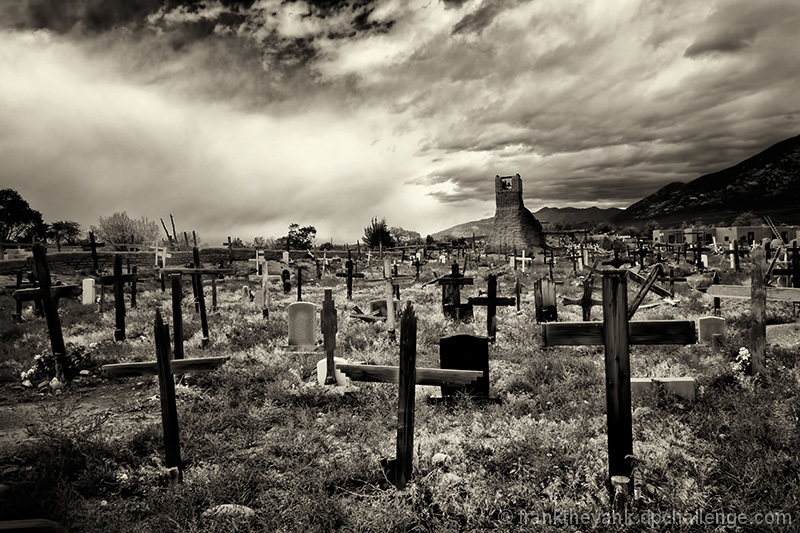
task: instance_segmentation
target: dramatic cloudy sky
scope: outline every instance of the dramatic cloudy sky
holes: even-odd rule
[[[378,1],[0,0],[0,188],[13,187],[49,221],[68,219],[88,225],[118,210],[156,220],[174,213],[179,231],[194,229],[211,244],[230,234],[245,239],[283,235],[289,222],[316,225],[320,238],[354,242],[374,214],[424,235],[454,224],[493,215],[493,175],[522,174],[526,206],[626,206],[672,181],[684,181],[730,166],[778,141],[800,133],[800,3],[796,0],[464,0]]]

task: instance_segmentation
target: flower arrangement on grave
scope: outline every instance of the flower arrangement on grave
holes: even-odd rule
[[[741,347],[739,350],[735,359],[731,364],[732,369],[737,378],[739,378],[745,375],[750,375],[752,372],[752,359],[750,351],[746,347]]]
[[[51,382],[55,377],[55,358],[53,354],[49,353],[40,353],[33,356],[33,364],[28,370],[21,372],[20,377],[23,386],[28,387],[33,387],[35,383]],[[68,356],[69,367],[75,372],[83,374],[89,372],[85,369],[91,365],[91,350],[85,346],[77,346],[71,343],[67,343],[66,347]],[[51,384],[51,388],[55,388]]]

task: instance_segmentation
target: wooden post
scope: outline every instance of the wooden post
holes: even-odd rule
[[[214,313],[217,309],[217,289],[216,278],[212,276],[211,280],[212,288],[212,305],[211,309]]]
[[[177,236],[176,229],[174,222],[174,218],[172,214],[170,214],[171,225],[173,234],[173,239],[176,245],[177,245],[178,240]]]
[[[487,287],[487,297],[471,297],[468,300],[471,305],[485,305],[487,308],[487,335],[490,341],[494,342],[496,336],[497,322],[496,314],[497,306],[512,306],[516,303],[514,298],[497,298],[497,276],[489,273]]]
[[[62,382],[69,380],[71,371],[68,361],[58,312],[52,298],[49,266],[46,259],[46,250],[42,245],[37,243],[33,247],[34,272],[39,284],[41,303],[46,320],[55,362],[56,377]]]
[[[753,319],[751,334],[751,346],[752,368],[754,374],[765,372],[766,322],[766,303],[765,266],[765,252],[762,248],[757,246],[752,255],[751,292]]]
[[[401,319],[400,353],[398,399],[397,452],[396,474],[395,485],[399,490],[405,489],[412,474],[413,458],[413,445],[415,402],[416,364],[416,343],[417,321],[412,305],[408,303]]]
[[[713,302],[713,312],[714,316],[721,316],[721,309],[720,311],[721,303],[721,299],[718,297],[714,297]],[[718,272],[715,270],[712,277],[712,284],[716,285],[720,285],[720,280]]]
[[[122,341],[126,339],[125,325],[124,286],[122,268],[122,256],[119,254],[114,254],[113,272],[114,278],[115,310],[115,328],[114,337],[116,341]]]
[[[516,308],[517,312],[519,312],[521,308],[521,286],[519,278],[515,276],[515,290]]]
[[[209,333],[208,322],[204,298],[202,279],[202,275],[199,273],[193,275],[197,292],[197,298],[198,308],[200,313],[202,334],[201,347],[204,348],[208,346],[209,342]],[[200,269],[200,262],[199,251],[197,247],[193,247],[193,258],[195,268]]]
[[[182,279],[180,273],[170,275],[172,297],[173,319],[174,351],[174,359],[184,359],[184,354],[182,320]]]
[[[133,279],[131,281],[131,307],[132,309],[136,307],[137,285],[138,268],[135,264],[132,268]]]
[[[297,300],[298,302],[302,301],[302,269],[304,268],[299,265],[298,264],[297,271]]]
[[[605,272],[603,278],[603,304],[607,413],[609,464],[610,477],[624,476],[629,479],[629,494],[633,494],[632,461],[629,456],[633,455],[629,343],[629,328],[627,316],[627,279],[625,271],[616,270]]]
[[[336,333],[338,329],[337,318],[337,311],[333,302],[331,289],[325,289],[324,299],[321,314],[321,325],[323,336],[324,348],[326,353],[327,367],[325,385],[336,385],[335,372],[335,364],[334,360],[336,343]]]
[[[385,291],[387,307],[387,318],[386,322],[387,326],[387,332],[390,340],[394,340],[396,337],[395,333],[396,315],[394,304],[394,294],[393,285],[391,277],[387,277],[385,281]],[[390,272],[389,265],[389,258],[387,257],[384,261],[384,272]]]
[[[175,395],[175,387],[171,367],[169,329],[163,322],[160,312],[157,308],[155,323],[155,337],[159,384],[163,432],[166,460],[164,465],[168,468],[176,467],[179,472],[179,482],[181,478],[182,466],[180,452],[179,431]]]
[[[16,299],[15,304],[15,311],[12,315],[12,320],[17,323],[22,323],[22,309],[23,305],[22,299]],[[17,290],[21,289],[22,285],[22,280],[23,276],[22,271],[18,271],[16,281],[16,288]]]
[[[92,269],[91,273],[94,274],[99,271],[99,262],[97,254],[97,249],[94,233],[90,230],[89,237],[91,250],[92,264]]]
[[[400,286],[398,285],[393,285],[394,295],[398,300],[399,302],[400,298]],[[392,270],[392,276],[397,278],[398,274],[398,267],[397,265],[393,265]]]
[[[345,264],[347,273],[347,279],[346,283],[347,289],[347,299],[352,300],[353,276],[353,265],[352,261],[348,259]]]

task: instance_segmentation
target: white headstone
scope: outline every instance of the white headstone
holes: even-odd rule
[[[705,269],[709,267],[709,259],[707,254],[701,254],[701,263]]]
[[[730,268],[733,269],[735,268],[735,258],[733,254],[729,254]],[[733,250],[734,246],[733,242],[729,242],[729,250]]]
[[[723,317],[709,316],[698,318],[698,334],[699,342],[707,344],[712,344],[714,334],[721,334],[724,340],[726,332],[726,321]]]
[[[96,300],[96,296],[95,281],[93,278],[85,278],[82,283],[82,304],[87,305],[94,304]]]
[[[509,259],[509,266],[510,268],[514,268],[515,267],[516,257],[512,256]]]
[[[317,371],[318,385],[324,386],[327,375],[327,359],[322,359],[317,364]],[[351,380],[337,368],[334,373],[337,386],[347,387],[351,387]],[[334,363],[346,364],[350,361],[339,357],[334,357]]]
[[[254,302],[256,307],[260,309],[264,307],[264,291],[265,290],[262,289],[254,291]]]
[[[284,251],[282,256],[282,260],[283,262],[288,264],[290,261],[290,255],[288,251]]]
[[[295,302],[287,306],[288,320],[288,333],[289,337],[288,344],[291,346],[307,346],[315,345],[317,328],[316,326],[317,306],[309,302]]]

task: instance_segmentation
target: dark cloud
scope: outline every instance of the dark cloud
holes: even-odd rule
[[[476,10],[465,15],[452,29],[452,34],[480,33],[495,21],[493,20],[501,13],[507,9],[519,4],[519,0],[484,0]]]

